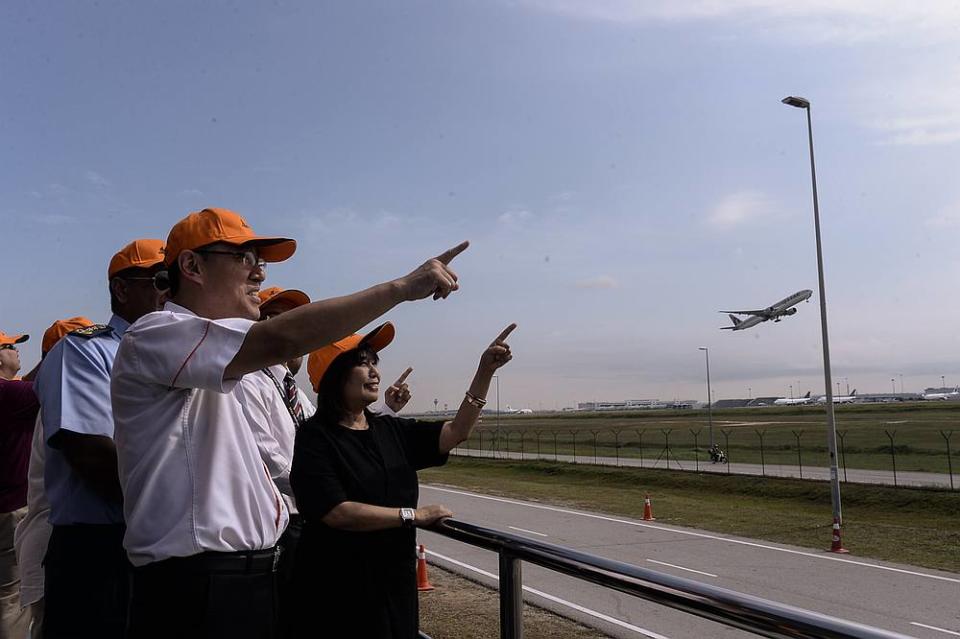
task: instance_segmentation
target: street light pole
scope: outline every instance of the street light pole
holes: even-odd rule
[[[705,352],[706,360],[707,387],[708,393],[708,425],[710,444],[711,449],[713,448],[715,443],[712,418],[712,399],[710,378],[709,349],[706,347],[700,347],[697,349]]]
[[[839,524],[843,523],[838,469],[836,428],[832,387],[825,289],[819,209],[815,167],[810,101],[801,97],[789,96],[781,101],[790,106],[805,109],[807,118],[815,230],[817,257],[819,294],[824,371],[828,445],[830,469],[831,498],[834,521]]]

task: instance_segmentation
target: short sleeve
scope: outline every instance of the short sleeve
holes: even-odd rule
[[[442,465],[446,463],[448,455],[440,453],[440,436],[444,422],[436,421],[422,421],[413,419],[390,417],[382,414],[380,418],[389,426],[395,428],[405,452],[410,466],[415,470]]]
[[[110,392],[110,370],[103,354],[96,349],[89,340],[68,336],[57,344],[46,356],[37,375],[36,389],[42,408],[42,420],[44,428],[44,437],[47,442],[61,429],[81,434],[113,437],[114,428]]]
[[[223,393],[230,392],[238,381],[223,379],[226,369],[240,349],[253,321],[239,318],[213,320],[192,315],[162,311],[145,317],[130,328],[123,338],[118,356],[143,380],[172,388],[200,389]]]
[[[308,520],[320,521],[332,508],[348,500],[347,493],[337,473],[337,456],[332,441],[319,430],[324,427],[314,422],[310,422],[299,429],[296,439],[290,480],[298,510]]]

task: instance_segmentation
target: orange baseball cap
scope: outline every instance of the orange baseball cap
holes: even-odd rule
[[[307,368],[310,381],[314,391],[318,392],[320,382],[334,360],[342,354],[356,349],[362,345],[368,345],[377,353],[391,343],[395,336],[395,328],[392,323],[386,322],[365,335],[355,334],[323,347],[309,354]]]
[[[73,318],[58,320],[53,323],[43,334],[41,349],[43,354],[48,353],[56,344],[61,339],[69,333],[77,329],[95,325],[92,321],[84,317],[79,316]]]
[[[0,345],[10,345],[22,343],[29,339],[29,335],[25,334],[9,335],[1,331],[0,332]]]
[[[138,239],[128,244],[112,257],[108,269],[108,279],[113,277],[118,273],[129,268],[148,268],[164,262],[164,241],[157,239]]]
[[[260,290],[258,293],[261,307],[275,301],[286,300],[292,303],[296,307],[309,304],[311,300],[307,294],[297,289],[283,289],[280,287],[272,287]]]
[[[191,213],[176,224],[169,233],[166,244],[165,266],[171,266],[182,251],[197,249],[218,242],[222,242],[238,246],[253,244],[258,248],[261,259],[267,262],[281,262],[292,256],[296,249],[296,241],[288,238],[259,236],[254,233],[243,217],[232,211],[222,208],[206,208],[200,211]]]

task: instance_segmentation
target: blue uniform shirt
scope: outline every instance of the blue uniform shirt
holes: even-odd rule
[[[36,378],[35,391],[39,399],[47,454],[44,476],[46,494],[50,504],[50,523],[54,525],[124,523],[122,503],[106,501],[75,473],[61,451],[49,445],[50,439],[61,429],[80,434],[113,437],[114,429],[110,390],[111,372],[120,341],[130,324],[114,314],[108,324],[113,330],[87,337],[68,333],[45,357]]]

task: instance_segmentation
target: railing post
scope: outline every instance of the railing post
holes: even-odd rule
[[[837,435],[839,436],[840,440],[840,452],[844,478],[844,482],[847,483],[847,467],[845,459],[845,439],[846,431],[837,431]]]
[[[894,486],[897,487],[898,485],[896,463],[896,458],[894,438],[897,431],[895,429],[892,433],[885,429],[884,432],[888,438],[890,443],[890,451],[892,463]]]
[[[696,472],[699,473],[699,458],[698,437],[702,429],[689,429],[694,438],[694,448],[696,464]]]
[[[765,477],[765,467],[764,444],[764,440],[765,430],[754,429],[759,439],[760,445],[761,472],[763,477]]]
[[[950,486],[951,490],[954,490],[954,482],[952,462],[950,440],[953,434],[952,430],[948,432],[941,430],[940,433],[946,443],[946,450],[948,465],[948,470]]]
[[[800,479],[803,479],[802,466],[802,460],[801,445],[800,440],[802,436],[804,431],[800,430],[801,431],[791,431],[795,437],[797,446],[797,455]]]
[[[522,586],[522,574],[521,561],[505,551],[500,551],[499,556],[499,583],[500,605],[500,639],[522,639],[523,635],[522,612],[523,605]]]
[[[729,442],[730,429],[726,429],[721,431],[724,437],[725,445],[725,450],[727,471],[726,475],[730,475],[730,462],[731,452]]]

